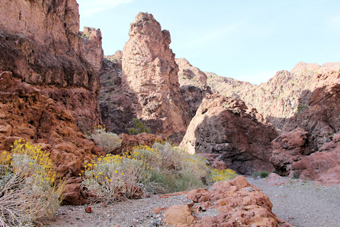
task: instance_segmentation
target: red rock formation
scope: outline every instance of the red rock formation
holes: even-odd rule
[[[190,123],[187,132],[180,145],[180,147],[191,153],[209,153],[218,154],[217,158],[225,162],[228,167],[243,174],[249,174],[255,171],[264,170],[271,171],[273,167],[269,160],[272,154],[271,141],[276,138],[278,134],[272,125],[264,124],[262,120],[262,116],[253,109],[249,111],[243,101],[238,99],[223,97],[219,95],[209,95],[202,103],[197,111],[195,116]]]
[[[197,227],[224,226],[256,226],[289,227],[290,225],[276,216],[272,211],[272,204],[267,196],[256,187],[248,183],[244,177],[239,176],[230,182],[226,181],[215,183],[209,190],[205,189],[198,189],[188,192],[187,197],[195,203],[193,204],[172,206],[166,210],[164,221],[169,224],[179,226],[193,226]],[[200,218],[193,214],[208,210],[209,209],[217,209],[218,213],[216,216],[207,216]]]
[[[102,155],[102,149],[86,138],[84,135],[77,131],[74,118],[71,114],[56,105],[53,100],[42,95],[40,90],[25,82],[23,82],[19,79],[12,78],[12,72],[0,72],[0,151],[10,151],[15,140],[20,139],[27,140],[40,145],[43,150],[50,153],[50,157],[54,164],[58,179],[64,178],[77,177],[81,171],[84,164],[92,161],[92,155]],[[79,203],[84,203],[85,199],[80,195],[80,182],[74,181],[67,181],[66,188],[73,189],[79,191],[65,191],[66,198],[66,202],[70,204]]]
[[[229,78],[219,77],[211,73],[207,73],[208,77],[208,85],[211,86],[212,90],[223,95],[237,97],[243,100],[249,108],[255,108],[278,129],[282,129],[287,121],[285,120],[294,116],[294,114],[299,112],[306,103],[302,102],[299,100],[304,91],[308,90],[313,91],[317,88],[333,83],[332,79],[329,75],[334,72],[338,72],[340,68],[340,63],[326,63],[320,66],[317,64],[307,64],[303,62],[299,62],[290,72],[285,70],[277,72],[275,76],[265,83],[261,83],[260,85],[252,85],[247,82],[239,81]],[[325,79],[320,80],[320,75],[324,75]]]
[[[82,39],[82,51],[88,63],[90,63],[97,73],[102,69],[102,65],[104,56],[104,53],[102,47],[102,37],[100,29],[91,28],[87,27],[84,27],[83,32],[78,33]]]
[[[152,147],[152,145],[156,142],[164,142],[164,138],[161,137],[161,136],[145,133],[139,133],[141,134],[134,135],[120,134],[119,136],[121,139],[121,149],[123,152],[126,151],[131,151],[134,147],[139,146],[144,146],[144,145]]]
[[[71,111],[76,121],[79,130],[84,131],[92,129],[100,123],[100,116],[97,98],[99,90],[99,78],[95,71],[87,61],[82,51],[82,39],[78,36],[79,28],[79,20],[78,5],[76,0],[40,0],[32,1],[20,0],[16,1],[4,0],[0,2],[0,29],[1,33],[0,38],[0,70],[7,70],[13,72],[13,76],[21,79],[29,84],[33,84],[41,90],[41,93],[55,100],[61,106]]]
[[[171,42],[169,30],[161,30],[160,24],[155,20],[151,14],[145,13],[139,13],[131,24],[129,33],[130,39],[125,45],[123,52],[122,69],[122,85],[125,91],[128,91],[133,96],[133,109],[136,110],[136,116],[147,124],[152,133],[162,134],[167,138],[171,136],[181,138],[180,134],[184,135],[189,120],[188,107],[179,90],[178,75],[178,67],[175,61],[174,55],[169,46]]]
[[[334,73],[319,74],[318,77],[321,83],[328,83],[333,80],[333,84],[317,88],[313,91],[305,91],[298,101],[305,104],[298,114],[288,120],[283,130],[285,131],[282,135],[273,141],[273,146],[274,150],[271,160],[275,167],[281,174],[319,181],[323,183],[340,183],[340,161],[340,142],[339,144],[340,136],[340,109],[339,105],[340,91],[340,72],[332,72]]]
[[[191,117],[194,117],[199,106],[201,104],[204,97],[209,94],[213,94],[209,86],[207,86],[207,75],[197,68],[192,66],[185,58],[180,58],[175,60],[179,67],[178,79],[180,84],[180,90],[185,100],[189,105]]]

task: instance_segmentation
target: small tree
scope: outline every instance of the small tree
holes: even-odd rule
[[[128,132],[129,135],[138,135],[136,134],[142,133],[144,132],[149,133],[150,129],[143,124],[138,118],[133,118],[134,127],[129,129]]]

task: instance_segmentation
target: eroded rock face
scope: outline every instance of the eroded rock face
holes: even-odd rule
[[[123,50],[122,69],[122,86],[124,90],[129,92],[132,96],[133,108],[136,112],[136,116],[143,121],[150,127],[152,133],[163,134],[166,138],[171,137],[175,140],[185,133],[189,118],[188,110],[188,106],[180,93],[178,79],[178,68],[172,51],[169,47],[171,40],[169,31],[165,30],[161,30],[160,24],[155,20],[151,14],[145,13],[139,13],[131,24],[129,33],[130,37],[129,41],[125,45]]]
[[[77,131],[74,118],[71,113],[60,108],[52,99],[42,95],[39,89],[19,79],[13,78],[11,72],[0,72],[0,152],[5,151],[10,151],[14,141],[19,139],[31,141],[32,143],[39,144],[43,150],[50,153],[50,157],[54,164],[58,179],[65,178],[77,178],[83,168],[84,163],[88,163],[92,161],[93,155],[102,155],[102,149],[86,138],[84,135]],[[77,180],[67,181],[66,187],[77,191],[64,191],[68,195],[75,195],[73,196],[68,196],[67,200],[69,204],[82,203],[86,201],[84,197],[80,194],[80,184]],[[78,182],[78,187],[74,184]],[[69,182],[73,186],[68,185]]]
[[[84,54],[85,58],[91,65],[97,73],[102,69],[103,57],[104,59],[104,53],[102,47],[102,37],[100,29],[97,29],[88,27],[84,27],[83,32],[78,33],[82,39],[82,50]]]
[[[180,84],[180,90],[185,100],[189,104],[191,118],[195,116],[197,110],[202,101],[207,94],[213,94],[209,86],[207,86],[207,75],[203,72],[197,68],[191,65],[185,58],[180,58],[175,60],[179,67],[178,79]]]
[[[308,64],[300,61],[290,72],[285,70],[277,72],[275,76],[265,83],[261,83],[260,85],[253,85],[247,82],[239,81],[229,78],[220,77],[212,73],[207,73],[208,77],[208,84],[212,89],[213,91],[223,95],[237,97],[243,100],[248,107],[257,109],[259,113],[260,113],[278,129],[282,129],[287,122],[287,119],[294,116],[294,114],[299,113],[304,106],[306,106],[306,102],[302,101],[301,97],[306,90],[313,91],[317,88],[334,83],[331,74],[340,70],[340,63],[326,63],[320,66],[314,63]]]
[[[261,115],[257,113],[255,109],[248,110],[244,102],[238,99],[228,97],[224,97],[215,94],[207,97],[202,103],[197,111],[195,116],[190,123],[187,132],[180,145],[184,149],[190,153],[209,153],[218,154],[217,158],[225,162],[228,167],[243,174],[249,174],[255,171],[264,170],[271,171],[273,167],[269,160],[272,154],[271,141],[277,137],[278,135],[273,126],[264,123]]]
[[[27,83],[33,84],[41,90],[42,94],[46,95],[54,99],[58,104],[66,109],[70,110],[75,118],[79,130],[83,131],[90,130],[101,122],[97,97],[99,90],[99,78],[95,71],[84,55],[82,45],[82,41],[79,35],[79,18],[78,5],[76,0],[43,0],[32,1],[20,0],[16,1],[4,0],[0,2],[0,18],[1,22],[0,27],[1,32],[0,39],[0,70],[13,72],[13,76],[21,79]]]
[[[199,227],[222,226],[256,226],[289,227],[290,225],[276,216],[272,211],[272,204],[267,196],[256,187],[248,183],[244,177],[240,176],[230,182],[226,181],[215,183],[209,190],[205,189],[196,189],[189,192],[187,196],[194,203],[185,205],[176,205],[168,208],[164,214],[165,216],[164,221],[169,224],[177,226],[195,226]],[[216,209],[219,214],[212,216],[206,216],[200,219],[195,216],[203,210],[205,211],[211,209]]]
[[[300,102],[304,103],[304,108],[297,114],[293,117],[287,120],[287,123],[284,128],[284,133],[279,137],[273,141],[273,146],[274,150],[271,160],[276,169],[283,175],[293,176],[313,180],[317,180],[326,184],[340,183],[339,161],[340,147],[339,141],[340,139],[340,109],[339,104],[340,100],[340,72],[333,72],[335,73],[320,74],[319,78],[322,82],[327,83],[332,80],[335,83],[317,88],[313,91],[305,91],[301,97]]]

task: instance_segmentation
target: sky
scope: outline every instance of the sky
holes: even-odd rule
[[[213,72],[219,75],[258,84],[266,81],[275,75],[278,70],[290,70],[299,62],[313,63],[340,62],[340,0],[334,0],[208,0],[91,0],[77,0],[80,12],[81,31],[84,26],[100,28],[103,36],[103,47],[105,55],[112,55],[118,50],[122,50],[129,38],[128,33],[130,24],[139,12],[147,12],[153,14],[154,18],[161,24],[162,28],[170,31],[172,42],[170,46],[177,58],[185,58],[194,66],[205,72]]]

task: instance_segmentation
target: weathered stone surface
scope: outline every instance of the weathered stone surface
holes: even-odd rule
[[[165,213],[165,218],[163,219],[166,223],[177,226],[191,226],[200,227],[223,226],[256,226],[289,227],[290,225],[272,213],[272,204],[267,196],[256,187],[248,183],[244,177],[240,176],[230,182],[226,181],[215,183],[209,190],[205,189],[198,189],[188,192],[188,198],[192,200],[194,204],[170,207]],[[205,210],[206,210],[208,214],[210,209],[216,209],[219,213],[213,216],[205,215],[201,219],[194,215]]]
[[[103,57],[104,59],[104,53],[102,47],[102,37],[100,29],[97,29],[88,27],[84,27],[83,32],[78,33],[82,38],[82,51],[84,54],[85,58],[91,65],[97,73],[102,69]]]
[[[125,45],[123,50],[122,71],[122,87],[131,94],[133,107],[136,112],[136,116],[144,122],[150,128],[152,133],[162,134],[166,138],[170,137],[174,140],[178,140],[185,133],[189,119],[188,106],[180,93],[178,79],[178,68],[172,51],[169,47],[171,40],[169,31],[165,30],[161,30],[160,24],[155,20],[151,14],[145,13],[139,13],[131,24],[129,33],[130,37],[129,41]]]
[[[247,82],[240,81],[230,78],[221,77],[211,73],[206,73],[208,76],[208,84],[212,89],[213,91],[223,95],[241,98],[249,108],[255,108],[269,121],[278,129],[282,129],[287,122],[288,118],[293,117],[295,113],[299,113],[306,105],[306,100],[301,100],[301,97],[305,91],[309,91],[313,92],[317,88],[334,83],[334,76],[331,75],[340,71],[340,63],[326,63],[320,66],[314,63],[310,64],[300,62],[289,72],[285,70],[277,72],[275,76],[265,83],[262,83],[258,85],[253,85]]]
[[[23,82],[19,79],[12,78],[12,72],[0,72],[0,128],[2,129],[0,133],[0,151],[10,151],[14,141],[18,139],[27,140],[40,145],[42,150],[48,152],[54,164],[54,169],[56,170],[58,179],[65,178],[70,178],[78,176],[83,168],[84,163],[88,163],[92,161],[92,155],[102,155],[102,148],[98,147],[91,141],[87,139],[84,135],[77,131],[74,118],[71,113],[57,106],[53,100],[42,95],[40,90],[25,82]],[[74,182],[66,187],[73,190],[66,192],[68,203],[73,204],[82,203],[83,201],[75,188]]]
[[[269,160],[272,154],[271,141],[277,137],[278,135],[273,126],[263,123],[261,115],[253,109],[249,111],[243,101],[228,97],[223,97],[219,95],[209,95],[202,103],[197,111],[188,128],[187,132],[180,145],[180,147],[191,153],[212,153],[218,155],[218,159],[224,161],[227,165],[227,167],[244,174],[249,174],[254,171],[263,170],[271,171],[273,167]]]
[[[126,151],[131,151],[134,147],[139,146],[148,146],[152,147],[152,145],[156,142],[163,142],[164,140],[164,138],[158,135],[151,134],[145,133],[141,133],[136,135],[120,134],[119,136],[121,139],[121,149],[123,152]]]
[[[13,71],[13,76],[22,79],[25,83],[33,84],[41,90],[43,94],[52,98],[65,108],[71,111],[76,120],[79,130],[84,131],[92,129],[100,123],[100,116],[97,98],[99,90],[99,78],[95,71],[87,61],[82,51],[82,39],[78,36],[79,28],[79,20],[78,5],[76,0],[63,0],[59,1],[51,0],[43,0],[32,1],[20,0],[16,1],[4,0],[0,2],[0,60],[0,71]]]
[[[339,170],[340,162],[340,146],[339,142],[340,126],[340,108],[338,104],[340,101],[340,73],[333,73],[320,75],[320,80],[328,79],[329,80],[334,80],[334,83],[326,86],[317,88],[313,91],[305,91],[299,100],[306,103],[305,108],[298,114],[288,120],[284,128],[285,133],[273,141],[273,146],[274,150],[271,160],[273,164],[280,174],[298,177],[306,179],[315,180],[325,184],[339,184],[340,174]]]
[[[185,100],[189,105],[191,118],[195,116],[196,112],[204,97],[208,94],[212,94],[211,88],[207,84],[207,75],[203,72],[197,68],[191,65],[185,58],[180,58],[175,60],[179,67],[178,79],[180,84],[180,90]]]

